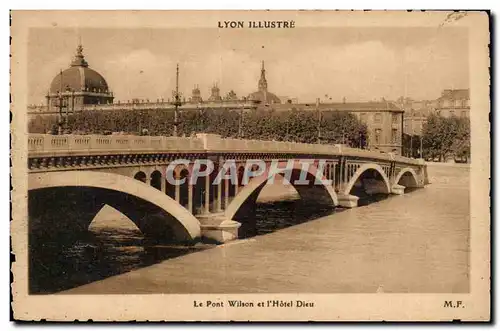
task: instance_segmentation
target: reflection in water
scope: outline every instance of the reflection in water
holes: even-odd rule
[[[242,224],[239,230],[239,238],[246,238],[261,235],[302,223],[324,216],[334,213],[335,210],[329,205],[321,205],[317,204],[313,206],[304,204],[300,199],[269,202],[257,202],[256,207],[255,216],[237,220]]]
[[[193,246],[185,246],[154,242],[148,241],[136,227],[130,227],[131,221],[127,220],[129,226],[124,228],[116,222],[117,215],[113,215],[99,227],[91,227],[89,231],[75,233],[70,236],[51,238],[43,238],[33,233],[30,239],[30,293],[35,294],[54,293],[154,264],[162,261],[209,248],[213,245],[199,243]],[[294,198],[289,197],[283,201],[257,201],[255,214],[249,219],[239,220],[242,224],[239,233],[240,239],[268,233],[342,211],[341,207],[334,210],[330,205],[306,205],[295,194]],[[358,205],[362,206],[386,198],[386,195],[369,196],[360,192],[356,192],[361,197]]]
[[[30,241],[30,290],[31,294],[42,293],[52,293],[71,288],[159,262],[163,260],[175,257],[206,248],[206,245],[184,246],[175,246],[149,245],[139,230],[118,228],[97,228],[90,231],[76,234],[64,241],[45,240],[38,238]]]

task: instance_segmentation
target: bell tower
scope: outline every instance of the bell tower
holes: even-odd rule
[[[191,100],[192,103],[201,103],[203,101],[201,95],[200,89],[199,88],[196,84],[192,91],[192,95]]]
[[[216,83],[215,82],[211,89],[211,96],[209,97],[209,101],[221,101],[222,99],[220,95],[220,90]]]
[[[264,61],[262,61],[261,75],[258,84],[258,91],[267,92],[267,81],[265,75],[265,70]]]

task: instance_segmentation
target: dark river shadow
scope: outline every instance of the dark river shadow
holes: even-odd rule
[[[247,238],[259,235],[262,235],[303,223],[334,213],[335,209],[328,205],[319,205],[309,206],[305,204],[299,199],[291,200],[268,202],[257,202],[256,206],[255,215],[250,217],[237,220],[242,224],[238,234],[240,239]]]
[[[160,262],[164,260],[195,252],[212,246],[204,245],[186,246],[148,242],[139,230],[119,228],[100,228],[76,234],[58,240],[43,238],[30,238],[29,271],[29,286],[30,294],[46,294],[53,293],[89,283]]]

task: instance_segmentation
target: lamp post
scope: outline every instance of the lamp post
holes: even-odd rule
[[[420,136],[420,157],[422,160],[423,156],[423,136],[421,131]]]
[[[238,137],[241,139],[243,136],[243,122],[244,104],[244,100],[243,102],[240,109],[238,123]]]
[[[179,92],[179,66],[177,63],[176,70],[176,88],[174,92],[173,90],[173,104],[175,108],[174,111],[174,126],[173,135],[175,138],[178,134],[178,125],[180,124],[179,119],[179,108],[182,104],[181,100],[181,96]]]
[[[318,97],[316,100],[316,110],[318,114],[317,129],[317,143],[320,144],[321,142],[321,118],[322,116],[321,111],[319,105],[320,100]]]
[[[344,145],[345,143],[345,118],[343,115],[341,118],[341,123],[342,137],[341,144]]]
[[[63,81],[63,77],[62,70],[60,70],[60,87],[58,93],[58,106],[59,110],[58,127],[58,135],[62,135],[63,133],[63,123],[64,125],[63,118],[63,97],[62,93]]]
[[[411,134],[410,135],[410,158],[413,158],[413,147],[412,142],[414,133],[413,118],[413,114],[414,116],[413,112],[410,117]]]
[[[286,123],[286,130],[285,141],[289,141],[290,140],[289,137],[289,126],[290,118],[290,114],[287,114]]]
[[[141,109],[139,112],[139,125],[138,132],[139,130],[139,134],[141,137],[143,133],[142,126],[143,111]]]
[[[58,133],[56,134],[61,135],[63,132],[63,116],[62,107],[63,109],[62,100],[62,95],[60,91],[58,94],[58,106],[59,110],[58,127]]]
[[[199,103],[196,105],[198,113],[199,118],[196,122],[196,131],[200,133],[204,131],[204,109],[203,111],[201,102],[197,102]]]

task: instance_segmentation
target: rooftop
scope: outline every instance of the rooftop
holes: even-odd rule
[[[469,99],[470,97],[470,93],[469,89],[447,89],[443,90],[440,98],[438,99],[448,99],[452,100]]]
[[[316,109],[317,106],[321,110],[342,111],[388,111],[386,110],[395,111],[401,111],[403,110],[392,102],[376,101],[372,101],[368,102],[350,102],[328,103],[319,103],[318,106],[315,102],[307,103],[300,103],[298,104],[290,103],[275,105],[270,106],[278,110],[283,110],[295,108],[299,110],[302,109]]]

